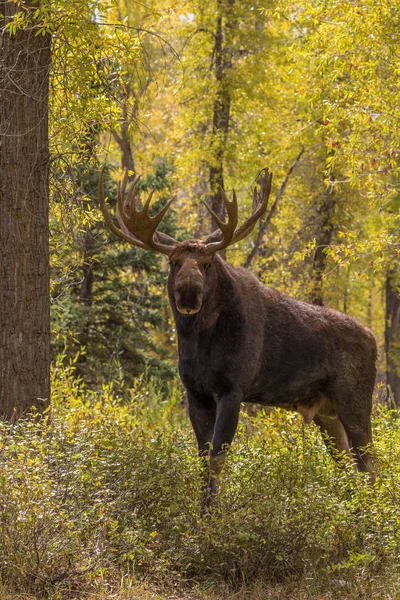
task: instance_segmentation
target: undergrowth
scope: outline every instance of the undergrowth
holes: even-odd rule
[[[357,473],[343,457],[340,467],[333,461],[317,429],[304,426],[298,416],[277,410],[250,416],[244,412],[226,467],[221,487],[219,506],[212,514],[200,515],[201,479],[193,434],[183,405],[179,385],[172,386],[167,397],[154,382],[138,381],[129,402],[119,400],[111,386],[96,394],[88,392],[72,373],[56,369],[53,378],[53,408],[42,421],[21,421],[14,425],[0,424],[0,584],[15,595],[31,594],[38,598],[75,598],[94,590],[128,586],[135,582],[146,582],[165,589],[175,585],[194,587],[220,586],[231,591],[272,585],[281,586],[305,580],[309,590],[337,584],[339,590],[332,598],[359,596],[374,582],[385,581],[381,598],[394,598],[399,591],[397,574],[400,556],[400,421],[386,408],[376,407],[374,419],[374,446],[378,475],[377,483],[371,487],[365,475]],[[396,591],[388,596],[387,586]]]

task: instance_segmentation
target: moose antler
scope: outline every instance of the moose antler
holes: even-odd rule
[[[228,221],[226,223],[222,221],[214,211],[208,206],[206,202],[202,201],[208,211],[212,216],[216,222],[219,229],[214,232],[210,235],[217,233],[220,238],[222,232],[222,240],[214,241],[209,241],[208,237],[205,243],[207,248],[211,253],[227,247],[231,243],[238,221],[238,207],[236,194],[233,189],[233,198],[230,202],[225,192],[220,185],[220,190],[224,203],[228,217]]]
[[[263,215],[267,208],[272,182],[272,174],[266,168],[264,173],[259,179],[260,189],[254,188],[253,197],[253,204],[252,215],[236,230],[238,219],[238,210],[237,199],[235,191],[233,189],[233,200],[229,201],[224,191],[220,188],[228,217],[228,221],[225,224],[206,203],[204,203],[207,209],[215,220],[219,228],[212,233],[208,237],[205,242],[207,250],[211,253],[225,248],[241,240],[249,234],[253,229],[256,223]]]
[[[142,209],[138,209],[136,203],[136,193],[140,175],[135,179],[126,195],[128,177],[126,172],[122,181],[118,183],[116,217],[121,228],[116,227],[105,203],[103,178],[105,173],[103,167],[99,179],[99,201],[106,223],[111,231],[123,240],[143,249],[153,250],[170,256],[178,243],[175,239],[163,233],[156,231],[158,226],[175,198],[174,196],[154,217],[149,216],[148,211],[154,190],[149,195]],[[210,207],[205,203],[206,208],[216,221],[218,229],[208,236],[205,242],[206,251],[211,254],[241,240],[251,232],[258,219],[265,213],[271,189],[272,175],[266,168],[263,176],[259,178],[260,189],[255,188],[253,194],[253,206],[252,215],[236,230],[238,222],[238,204],[235,190],[231,202],[227,197],[225,191],[220,188],[227,215],[227,222],[222,221]]]
[[[100,206],[104,216],[107,225],[111,231],[122,239],[138,247],[149,250],[153,250],[170,256],[174,248],[178,242],[169,236],[156,231],[157,228],[171,204],[176,197],[175,195],[159,212],[156,216],[152,217],[148,214],[149,207],[154,191],[152,190],[145,203],[142,209],[138,209],[136,205],[136,191],[140,176],[136,178],[131,186],[125,199],[128,176],[126,171],[122,183],[118,182],[116,215],[120,228],[115,225],[106,205],[105,201],[103,180],[104,176],[104,167],[100,173],[98,190]]]

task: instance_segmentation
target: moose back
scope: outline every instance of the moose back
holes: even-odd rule
[[[224,222],[206,205],[219,227],[204,241],[192,240],[180,242],[156,230],[172,200],[154,218],[148,215],[151,194],[141,210],[136,205],[137,178],[126,195],[127,177],[118,188],[117,217],[120,228],[115,225],[105,204],[102,173],[99,185],[100,205],[109,228],[121,238],[136,246],[166,254],[170,262],[168,293],[176,324],[178,339],[180,376],[187,391],[190,418],[197,440],[200,454],[206,458],[209,466],[204,501],[207,506],[215,496],[226,450],[232,442],[237,427],[241,401],[299,411],[307,423],[314,421],[324,433],[331,437],[336,449],[352,454],[359,470],[372,472],[372,459],[365,447],[372,441],[371,414],[376,367],[376,341],[371,331],[349,316],[334,310],[301,302],[265,286],[246,269],[229,265],[216,253],[246,237],[266,210],[273,177],[266,171],[254,193],[252,215],[238,228],[238,206],[235,192],[231,202],[221,189],[228,219]]]

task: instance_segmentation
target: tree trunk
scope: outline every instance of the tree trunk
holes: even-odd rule
[[[312,279],[311,302],[316,305],[323,306],[323,278],[325,270],[327,257],[326,254],[326,249],[331,243],[334,227],[332,218],[334,213],[335,203],[334,192],[331,186],[326,189],[324,200],[321,207],[318,212],[321,214],[321,220],[319,230],[316,239],[316,248],[314,256],[312,271]]]
[[[41,411],[48,406],[50,398],[50,314],[49,310],[48,187],[49,158],[48,139],[48,92],[51,57],[51,40],[49,35],[37,35],[38,21],[11,36],[4,26],[11,21],[18,10],[31,12],[40,8],[38,2],[27,0],[20,7],[14,2],[0,2],[0,14],[3,18],[0,33],[0,134],[1,138],[0,163],[0,414],[3,418],[14,419],[28,412],[34,407]]]
[[[231,100],[228,79],[228,73],[232,66],[232,50],[226,42],[225,36],[232,37],[233,23],[232,8],[235,0],[219,0],[218,5],[218,13],[216,27],[214,51],[215,71],[215,76],[217,84],[217,89],[213,107],[213,137],[212,162],[209,167],[209,180],[210,190],[209,203],[211,208],[221,219],[224,215],[224,205],[219,187],[224,188],[224,170],[223,165],[229,128]],[[212,218],[211,223],[211,231],[216,230],[216,224]]]
[[[385,343],[386,359],[387,393],[388,401],[392,395],[396,406],[400,408],[400,295],[399,280],[394,271],[390,271],[387,276],[386,283],[386,303],[385,326]]]
[[[129,124],[126,119],[122,124],[120,134],[115,130],[112,131],[112,133],[121,150],[121,166],[124,171],[128,170],[128,179],[132,182],[135,176],[135,166],[131,144],[128,134]]]
[[[91,306],[93,302],[93,263],[95,252],[94,228],[90,226],[86,226],[84,241],[84,258],[82,268],[82,284],[80,289],[79,298],[81,303],[87,306]]]
[[[149,76],[140,88],[139,92],[135,95],[129,83],[125,81],[125,88],[123,91],[121,101],[123,120],[121,126],[120,131],[112,130],[112,134],[119,146],[121,151],[121,166],[124,171],[128,170],[128,180],[133,181],[135,177],[135,163],[129,131],[130,125],[134,122],[138,122],[138,118],[140,105],[140,100],[147,90],[152,81]],[[130,100],[134,97],[134,101],[131,110],[129,107]]]
[[[85,232],[84,243],[82,271],[82,281],[79,293],[79,302],[89,309],[93,304],[93,292],[94,276],[93,267],[95,254],[97,249],[95,241],[94,232],[97,227],[88,225]],[[84,377],[83,367],[86,363],[87,359],[90,331],[90,315],[89,310],[85,312],[80,331],[76,336],[81,347],[85,349],[85,352],[81,352],[78,357],[76,364],[76,372],[78,376]]]

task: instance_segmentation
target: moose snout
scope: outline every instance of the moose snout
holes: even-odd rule
[[[203,294],[202,287],[197,285],[181,285],[176,287],[175,292],[175,300],[177,308],[179,312],[185,315],[191,315],[196,313],[200,310],[202,303],[202,298]]]

